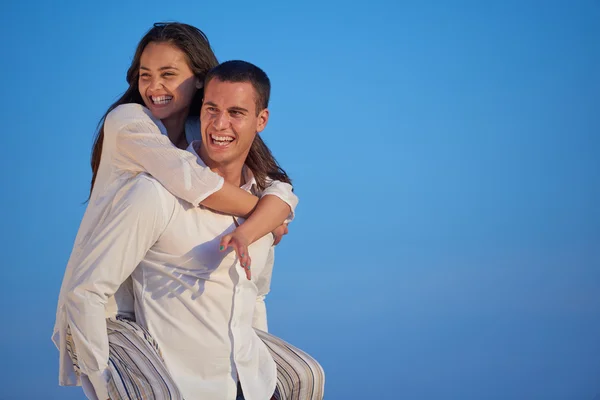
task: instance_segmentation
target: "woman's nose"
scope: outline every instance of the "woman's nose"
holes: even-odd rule
[[[151,80],[149,87],[150,90],[153,91],[158,90],[163,88],[163,84],[162,79],[158,78],[155,78]]]

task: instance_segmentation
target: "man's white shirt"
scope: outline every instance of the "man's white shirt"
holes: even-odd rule
[[[60,383],[64,385],[82,384],[73,371],[65,346],[65,329],[70,325],[78,356],[79,367],[93,386],[98,397],[106,398],[108,347],[105,317],[133,312],[129,285],[121,285],[140,264],[133,275],[136,300],[136,318],[147,327],[162,348],[167,365],[187,399],[231,397],[239,375],[247,399],[268,399],[275,386],[275,365],[267,350],[251,328],[266,329],[266,315],[263,299],[269,288],[273,260],[271,234],[251,245],[253,280],[248,282],[233,254],[224,255],[218,251],[219,237],[235,227],[232,217],[214,213],[195,205],[222,186],[222,178],[207,173],[200,159],[194,154],[175,162],[162,124],[153,119],[147,110],[137,104],[118,107],[106,118],[103,154],[95,188],[78,234],[61,289],[53,338],[61,352]],[[298,200],[286,185],[275,181],[262,195],[273,194],[288,202],[293,210]],[[200,132],[196,121],[185,127],[189,142]],[[166,188],[153,178],[143,173],[144,169],[157,174],[161,182],[169,181],[171,186]],[[227,360],[217,360],[225,351]],[[171,192],[188,201],[178,200]],[[183,323],[175,323],[179,314]]]
[[[94,268],[72,284],[67,303],[67,311],[76,348],[93,350],[93,342],[105,340],[106,332],[96,330],[97,321],[104,318],[103,295],[114,291],[132,273],[135,301],[135,314],[138,323],[146,328],[159,345],[165,362],[184,398],[213,400],[236,399],[238,378],[241,382],[246,399],[267,400],[275,390],[276,366],[268,350],[253,330],[255,316],[257,325],[263,329],[267,325],[263,306],[256,307],[269,291],[273,261],[271,255],[272,235],[266,235],[248,248],[252,258],[252,280],[248,280],[233,251],[219,252],[220,237],[236,228],[233,217],[213,212],[203,207],[194,207],[176,198],[148,174],[140,174],[125,184],[118,192],[108,221],[102,223],[112,239],[112,246],[103,250],[105,257],[116,261],[121,254],[123,262],[114,261],[110,268]],[[102,392],[106,382],[92,382],[96,392]],[[254,182],[249,174],[245,189],[249,190]],[[140,259],[139,264],[131,261]]]

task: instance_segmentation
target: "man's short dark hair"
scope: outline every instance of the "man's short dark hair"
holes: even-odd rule
[[[247,82],[251,83],[255,90],[256,94],[256,114],[268,107],[271,86],[270,81],[266,73],[258,67],[248,62],[239,60],[230,60],[222,63],[211,69],[207,74],[205,78],[204,87],[206,88],[209,82],[215,78],[223,82]]]

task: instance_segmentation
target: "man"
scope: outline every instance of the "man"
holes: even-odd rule
[[[110,216],[102,223],[122,226],[120,234],[111,236],[111,243],[102,254],[91,253],[84,267],[74,273],[69,286],[66,305],[71,333],[73,361],[88,384],[86,391],[87,397],[103,399],[118,396],[129,398],[235,399],[242,392],[246,400],[262,400],[285,395],[285,376],[288,369],[299,372],[294,363],[307,365],[313,382],[293,399],[322,399],[323,384],[322,369],[311,357],[290,346],[289,359],[278,354],[276,362],[268,348],[279,340],[265,333],[267,326],[264,298],[269,290],[273,261],[271,247],[274,241],[270,235],[260,238],[248,248],[252,256],[252,272],[244,270],[233,252],[219,252],[218,245],[222,235],[235,231],[241,220],[200,207],[194,207],[176,198],[150,176],[141,174],[126,183],[116,196]],[[252,160],[253,172],[245,165],[257,134],[266,127],[269,116],[268,106],[270,83],[265,73],[254,65],[241,61],[230,61],[217,66],[206,76],[204,100],[201,112],[201,142],[193,142],[188,149],[199,156],[198,162],[205,164],[231,183],[250,191],[264,186],[265,165],[277,165],[267,149],[257,153],[264,160]],[[132,275],[137,324],[124,320],[108,321],[111,339],[107,338],[104,309],[106,301]],[[103,266],[101,261],[106,252],[120,252],[120,265]],[[146,371],[158,371],[154,378],[145,379],[139,386],[138,377],[148,375]],[[147,398],[142,392],[152,393]]]

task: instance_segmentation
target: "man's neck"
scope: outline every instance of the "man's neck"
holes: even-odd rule
[[[224,163],[216,163],[208,157],[201,144],[199,144],[195,149],[197,153],[206,165],[214,172],[224,178],[225,182],[229,183],[238,187],[242,186],[245,182],[243,171],[244,163],[240,161],[226,164]]]

